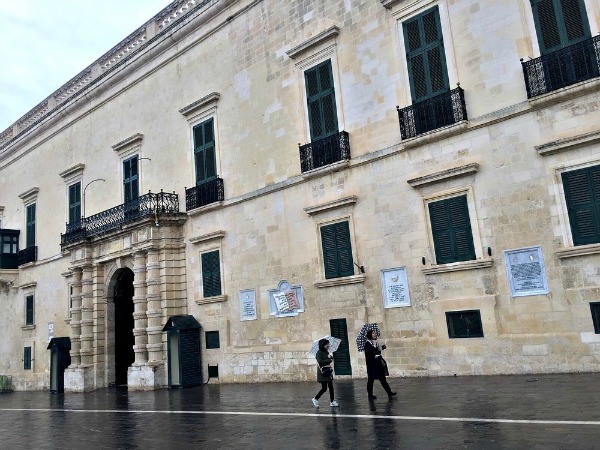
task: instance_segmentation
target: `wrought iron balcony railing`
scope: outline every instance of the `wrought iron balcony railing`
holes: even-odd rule
[[[133,200],[104,211],[89,217],[83,218],[79,221],[67,224],[65,234],[61,235],[61,246],[117,229],[122,225],[127,223],[136,221],[148,216],[159,214],[175,214],[179,212],[179,206],[178,195],[174,193],[166,193],[161,191],[160,193],[149,193],[141,196]]]
[[[349,133],[342,131],[332,135],[301,146],[299,147],[301,167],[302,173],[338,162],[350,159]]]
[[[521,60],[528,98],[532,98],[547,93],[584,81],[600,76],[600,35],[528,61]]]
[[[23,265],[37,260],[37,246],[31,246],[19,251],[18,256],[18,266]]]
[[[224,186],[223,179],[218,177],[214,179],[195,186],[188,189],[186,189],[186,212],[206,205],[224,200]]]
[[[424,133],[457,123],[461,121],[468,120],[466,107],[464,97],[464,92],[462,88],[458,87],[454,89],[426,100],[401,109],[397,107],[399,119],[401,135],[402,140],[415,137]]]

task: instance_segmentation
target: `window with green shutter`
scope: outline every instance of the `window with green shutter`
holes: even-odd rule
[[[409,74],[409,79],[413,104],[449,91],[449,85],[445,58],[443,38],[438,7],[436,6],[403,23],[404,40]]]
[[[221,280],[220,267],[219,250],[201,254],[203,286],[203,293],[204,297],[212,297],[221,295]]]
[[[26,209],[26,246],[27,248],[35,246],[36,238],[36,203],[29,205]]]
[[[73,224],[79,222],[81,219],[81,183],[77,182],[69,187],[69,224]]]
[[[216,165],[215,137],[214,132],[214,121],[212,118],[195,126],[193,130],[194,144],[194,150],[196,177],[196,184],[198,185],[214,179],[217,177]]]
[[[574,246],[591,244],[600,242],[600,165],[562,173],[562,178],[565,196]]]
[[[328,279],[354,275],[354,265],[353,261],[349,225],[348,221],[344,221],[320,227],[325,274],[325,278]]]
[[[31,370],[32,354],[32,349],[29,345],[28,347],[24,347],[23,360],[24,365],[23,366],[24,370]]]
[[[26,325],[33,325],[34,323],[34,296],[32,295],[28,295],[30,296],[26,296]]]
[[[535,25],[541,53],[546,54],[584,40],[590,38],[591,36],[584,0],[530,0],[531,2]]]
[[[123,161],[123,177],[124,199],[125,204],[139,198],[139,181],[138,160],[138,156],[136,155]]]
[[[428,207],[435,250],[436,260],[437,264],[443,264],[455,262],[472,260],[476,259],[466,195],[463,195],[429,203]]]
[[[305,71],[305,81],[311,140],[313,142],[332,135],[338,132],[337,112],[331,61],[330,59],[318,65]]]

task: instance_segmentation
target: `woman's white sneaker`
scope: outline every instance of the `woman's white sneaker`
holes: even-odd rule
[[[317,399],[313,398],[312,397],[312,402],[314,406],[314,407],[319,408],[319,401]]]
[[[335,400],[334,400],[330,402],[330,406],[333,407],[339,407],[339,403]]]

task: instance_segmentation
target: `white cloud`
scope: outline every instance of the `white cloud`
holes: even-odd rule
[[[170,0],[20,0],[16,1],[0,1],[0,27],[2,34],[0,41],[0,59],[2,66],[0,73],[0,133],[44,99],[134,31],[169,4]]]

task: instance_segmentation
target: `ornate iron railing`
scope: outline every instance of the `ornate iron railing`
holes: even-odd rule
[[[427,132],[457,123],[468,119],[464,96],[464,92],[462,88],[458,87],[454,89],[426,100],[401,109],[397,107],[399,119],[401,135],[402,140],[418,136]]]
[[[332,164],[336,162],[342,161],[350,159],[349,133],[342,131],[325,138],[317,140],[308,144],[299,146],[301,169],[302,173],[315,169]]]
[[[19,251],[18,256],[18,265],[21,265],[36,261],[37,259],[37,246],[31,246]]]
[[[528,98],[535,97],[547,93],[584,81],[600,76],[600,35],[528,61],[521,60]]]
[[[218,177],[214,179],[195,186],[186,190],[186,211],[188,211],[213,203],[224,200],[224,186],[223,179]]]
[[[161,191],[160,193],[149,193],[141,196],[133,200],[104,211],[94,215],[66,225],[66,233],[61,235],[61,246],[117,229],[124,224],[135,221],[150,215],[165,214],[175,214],[179,212],[179,206],[178,195],[174,193],[166,193]]]

